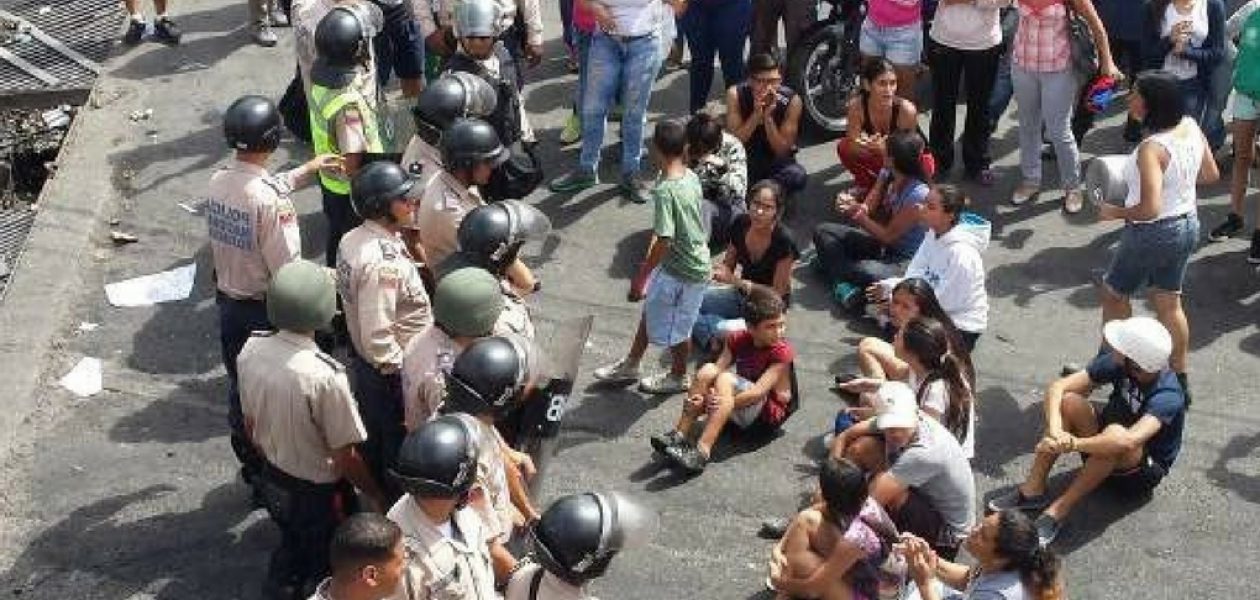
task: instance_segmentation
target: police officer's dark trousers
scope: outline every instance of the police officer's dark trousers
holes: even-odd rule
[[[328,550],[335,529],[345,517],[358,510],[353,487],[343,480],[337,483],[318,484],[294,477],[263,460],[259,487],[269,514],[281,532],[281,543],[271,556],[264,592],[265,598],[307,598],[330,570]]]
[[[249,481],[258,471],[259,458],[245,431],[237,374],[237,358],[246,342],[254,331],[269,331],[273,329],[267,315],[266,306],[264,300],[236,299],[217,291],[216,300],[219,310],[220,337],[222,357],[228,376],[228,391],[230,438],[233,450],[243,467],[243,474]]]
[[[322,201],[322,207],[328,226],[325,257],[327,266],[336,268],[338,247],[341,237],[364,221],[357,215],[352,207],[349,195],[345,195],[330,191],[325,186],[321,185]]]
[[[400,374],[385,374],[356,354],[351,360],[352,384],[354,394],[368,437],[360,446],[360,451],[374,478],[381,487],[388,504],[392,504],[401,494],[389,473],[405,434],[403,400]]]

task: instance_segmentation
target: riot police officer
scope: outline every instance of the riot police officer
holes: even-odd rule
[[[483,269],[467,268],[448,274],[439,280],[433,295],[434,325],[424,330],[411,339],[405,350],[401,375],[406,427],[409,432],[433,416],[445,399],[445,378],[460,351],[474,340],[490,335],[500,328],[505,307],[498,281]]]
[[[526,242],[544,240],[551,232],[551,222],[539,209],[517,200],[506,200],[473,209],[461,222],[456,235],[460,250],[439,266],[439,271],[444,272],[466,266],[474,266],[486,269],[496,276],[505,280],[507,293],[515,299],[536,292],[541,286],[529,268],[519,258],[520,249]]]
[[[355,211],[365,222],[348,233],[341,242],[338,266],[338,285],[353,353],[351,367],[354,374],[355,392],[369,432],[363,454],[379,478],[391,462],[404,433],[400,371],[404,350],[410,338],[432,323],[429,299],[418,270],[399,234],[402,224],[411,221],[413,206],[407,195],[416,182],[394,162],[378,161],[369,164],[354,178],[351,197]],[[393,496],[396,492],[387,486],[387,493]]]
[[[329,266],[335,266],[339,241],[344,234],[361,222],[350,204],[351,179],[365,162],[365,155],[384,153],[387,145],[372,68],[371,38],[380,30],[383,18],[379,7],[365,1],[337,5],[321,19],[315,33],[316,61],[311,71],[311,82],[308,100],[310,115],[312,143],[316,154],[329,153],[340,155],[344,161],[344,173],[321,172],[321,181],[323,211],[328,221],[326,260]]]
[[[494,112],[486,120],[494,127],[502,142],[510,151],[510,158],[494,172],[490,182],[481,190],[487,202],[511,198],[523,198],[533,191],[542,180],[541,164],[534,153],[536,138],[528,119],[520,93],[520,83],[517,71],[512,68],[513,59],[502,43],[495,40],[499,26],[496,22],[499,10],[494,0],[464,0],[455,7],[455,18],[459,35],[460,50],[454,54],[448,62],[450,72],[467,72],[485,80],[496,92],[497,100]]]
[[[341,363],[319,350],[313,339],[314,332],[327,327],[336,309],[334,284],[326,268],[299,259],[280,267],[269,285],[265,312],[280,331],[255,333],[244,345],[238,363],[244,422],[252,447],[260,454],[260,475],[256,483],[265,505],[282,534],[280,547],[273,553],[264,594],[270,598],[305,598],[328,571],[328,546],[336,525],[353,509],[355,497],[351,484],[364,492],[373,505],[382,506],[381,491],[354,447],[367,436]]]
[[[657,516],[651,509],[621,494],[599,493],[582,493],[562,497],[554,502],[531,528],[532,556],[537,564],[527,565],[513,574],[505,594],[505,600],[582,600],[591,598],[586,586],[591,581],[603,575],[616,555],[622,550],[646,544],[656,530]]]
[[[233,159],[213,174],[210,180],[206,210],[208,231],[214,266],[222,358],[228,377],[229,421],[232,447],[242,463],[242,474],[248,482],[254,475],[253,455],[242,424],[236,365],[237,355],[253,331],[271,329],[263,299],[270,280],[280,267],[300,256],[301,243],[297,217],[290,195],[293,190],[306,184],[320,168],[336,169],[339,163],[334,155],[322,155],[293,170],[273,175],[267,172],[265,164],[280,142],[282,125],[279,113],[270,100],[259,96],[245,96],[234,101],[225,113],[223,126],[227,145],[235,151]]]
[[[495,600],[494,577],[492,572],[487,533],[481,520],[468,506],[475,479],[478,457],[479,424],[465,415],[446,415],[423,424],[407,437],[399,451],[396,464],[391,470],[394,479],[406,494],[395,503],[387,516],[401,527],[411,558],[404,574],[403,589],[407,600]]]
[[[468,212],[485,203],[477,190],[489,182],[492,171],[508,158],[508,154],[492,127],[484,121],[474,118],[457,119],[442,135],[440,146],[442,159],[445,169],[432,184],[424,190],[418,209],[419,236],[430,264],[439,264],[457,249],[457,230],[460,222]]]

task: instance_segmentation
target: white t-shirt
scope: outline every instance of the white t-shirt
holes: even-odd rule
[[[658,32],[662,15],[661,6],[661,0],[596,0],[608,8],[616,24],[616,31],[606,32],[614,35],[633,37],[647,35]]]
[[[945,379],[937,379],[928,385],[919,404],[920,409],[941,415],[941,424],[944,425],[943,420],[949,405],[949,389]],[[959,441],[965,457],[970,461],[974,456],[975,432],[975,422],[974,399],[967,415],[968,425],[965,437]],[[916,374],[912,370],[909,374],[908,384],[917,393],[921,385]]]
[[[1198,127],[1191,118],[1185,117],[1178,126],[1170,130],[1151,135],[1148,140],[1163,146],[1171,156],[1163,175],[1161,211],[1156,221],[1194,212],[1197,206],[1197,182],[1204,150],[1204,138]],[[1128,193],[1125,202],[1126,208],[1138,205],[1141,199],[1141,185],[1137,160],[1141,145],[1130,154],[1124,172]]]
[[[1209,32],[1209,26],[1207,14],[1207,0],[1196,0],[1189,13],[1185,14],[1179,12],[1174,3],[1170,2],[1167,7],[1161,23],[1161,36],[1170,38],[1173,27],[1176,23],[1189,20],[1191,24],[1189,46],[1196,47],[1201,47]],[[1183,80],[1195,78],[1198,73],[1198,66],[1194,61],[1178,56],[1171,52],[1165,57],[1163,68]]]

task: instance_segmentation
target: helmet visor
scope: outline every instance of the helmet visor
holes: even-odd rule
[[[537,241],[546,239],[552,231],[552,225],[550,220],[545,214],[535,207],[518,200],[511,199],[497,203],[509,213],[511,232],[511,238],[513,242],[522,241]]]
[[[450,73],[445,76],[452,77],[461,84],[465,94],[465,116],[469,117],[486,118],[494,112],[497,106],[497,95],[495,91],[485,80],[470,73],[460,71]]]
[[[357,2],[339,5],[338,7],[347,10],[353,14],[359,22],[363,32],[363,39],[369,39],[373,38],[383,30],[384,22],[384,16],[380,7],[373,3],[367,2]]]
[[[605,538],[603,551],[618,551],[646,546],[655,535],[659,527],[659,516],[656,511],[644,503],[621,492],[600,493],[599,495],[604,505],[610,511],[605,516],[605,526],[609,528]]]

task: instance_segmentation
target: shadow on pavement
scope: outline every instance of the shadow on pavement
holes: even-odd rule
[[[1219,487],[1232,491],[1245,501],[1255,504],[1260,504],[1260,476],[1253,475],[1231,468],[1230,463],[1237,460],[1250,458],[1260,447],[1260,433],[1249,435],[1238,435],[1230,439],[1220,452],[1215,462],[1206,472],[1208,478]]]
[[[228,158],[224,150],[221,115],[216,111],[207,111],[201,115],[202,128],[194,130],[191,123],[179,137],[165,137],[157,143],[138,142],[128,149],[116,151],[110,155],[109,160],[114,170],[112,177],[116,187],[125,197],[132,197],[151,190],[164,189],[169,182],[191,173],[211,172],[214,167]],[[191,163],[183,165],[177,171],[146,175],[145,170],[163,171],[159,166],[170,163],[178,163],[186,159],[193,159]],[[195,202],[197,198],[172,198],[172,203],[178,201]],[[165,132],[156,129],[160,135]]]
[[[108,431],[109,440],[119,443],[134,444],[153,442],[165,444],[197,443],[221,437],[226,449],[228,432],[227,417],[226,379],[221,377],[208,380],[191,378],[180,382],[179,387],[164,398],[153,401],[140,410],[119,418]]]
[[[227,6],[184,14],[172,13],[172,17],[185,34],[180,45],[171,47],[148,41],[133,49],[120,44],[116,60],[119,65],[110,72],[111,76],[138,81],[194,71],[210,71],[218,62],[253,42],[246,28],[246,6],[242,3],[234,3]],[[224,38],[230,39],[230,43],[224,44]],[[198,34],[220,34],[204,36]]]
[[[994,479],[1005,479],[1007,475],[1005,466],[1012,460],[1025,453],[1031,452],[1041,429],[1042,413],[1040,400],[1023,409],[1017,400],[1007,389],[999,387],[987,387],[979,393],[976,405],[976,451],[972,464],[975,471]]]
[[[1074,247],[1053,247],[1040,251],[1024,262],[1000,265],[988,270],[987,287],[990,298],[1002,298],[1011,297],[1016,306],[1027,307],[1038,296],[1067,289],[1080,288],[1086,292],[1069,294],[1068,302],[1079,308],[1094,308],[1098,306],[1098,296],[1091,284],[1111,260],[1110,246],[1119,238],[1119,229],[1095,237],[1084,246]]]
[[[133,337],[132,354],[126,358],[127,367],[143,373],[156,374],[204,374],[218,367],[222,361],[217,332],[218,313],[214,301],[214,285],[212,279],[212,260],[208,245],[203,245],[192,259],[197,265],[196,280],[190,297],[182,301],[159,304],[153,315],[139,329]],[[180,259],[161,270],[170,269],[189,263],[188,259]]]

